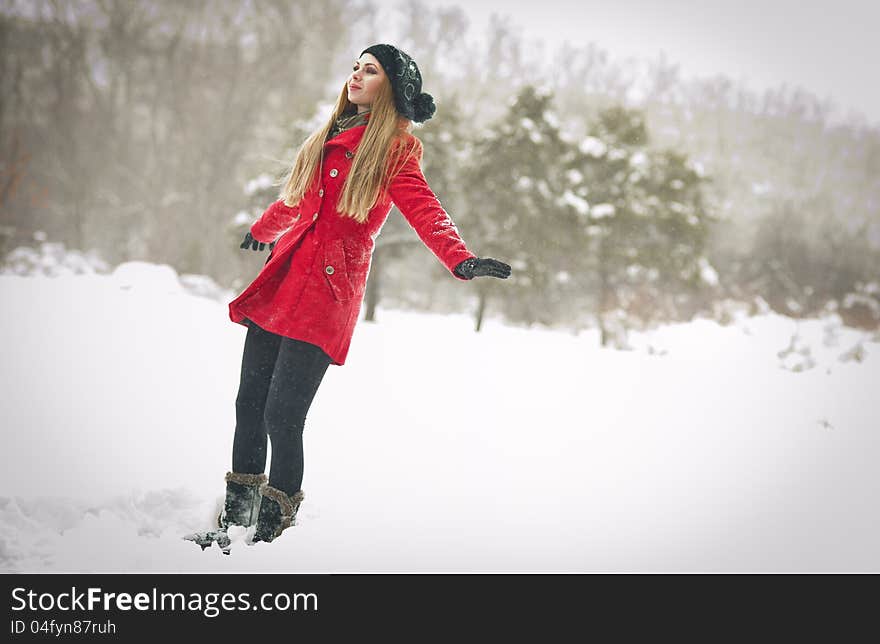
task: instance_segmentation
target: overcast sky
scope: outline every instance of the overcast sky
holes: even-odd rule
[[[666,52],[668,62],[680,64],[682,77],[710,76],[720,72],[758,91],[785,83],[802,86],[822,99],[831,98],[839,118],[851,110],[862,113],[871,123],[880,124],[880,0],[493,0],[425,0],[429,6],[459,5],[470,18],[470,37],[484,33],[491,13],[510,16],[526,40],[543,39],[551,50],[565,39],[575,45],[595,42],[617,60],[632,56],[655,60],[661,50]],[[373,0],[381,6],[396,6],[400,0]]]

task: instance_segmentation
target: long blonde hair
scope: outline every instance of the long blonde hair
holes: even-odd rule
[[[391,84],[386,75],[370,108],[367,125],[338,200],[337,209],[340,215],[351,217],[362,224],[379,198],[386,196],[389,183],[412,155],[421,161],[423,149],[420,140],[411,134],[412,121],[400,115],[395,108]],[[332,113],[326,124],[311,134],[299,148],[293,165],[283,180],[284,186],[278,196],[290,207],[298,204],[310,187],[318,170],[326,139],[337,118],[353,113],[358,107],[349,101],[346,83],[343,87]],[[394,145],[398,141],[404,145]]]

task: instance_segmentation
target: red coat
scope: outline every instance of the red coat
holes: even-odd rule
[[[322,348],[337,366],[344,364],[364,296],[375,241],[394,203],[424,243],[457,279],[465,280],[451,271],[459,262],[476,256],[468,250],[456,227],[425,180],[417,158],[410,159],[390,185],[388,195],[379,199],[363,224],[337,214],[336,205],[356,151],[367,125],[360,125],[344,131],[325,143],[321,168],[311,187],[296,206],[287,207],[281,199],[271,204],[251,228],[251,234],[258,241],[270,243],[283,233],[260,272],[249,286],[229,304],[229,314],[232,321],[246,326],[245,318],[251,319],[260,327],[280,335],[309,342]]]

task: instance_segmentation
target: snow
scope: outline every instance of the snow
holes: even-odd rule
[[[240,210],[233,216],[232,223],[236,226],[243,226],[247,224],[251,224],[254,220],[254,216],[250,213],[244,210]]]
[[[590,205],[586,200],[567,189],[563,192],[562,199],[563,203],[571,206],[581,215],[588,215],[590,211]]]
[[[571,184],[578,185],[584,182],[585,176],[578,170],[573,168],[566,171],[566,177]]]
[[[517,190],[525,191],[531,190],[534,185],[534,181],[531,177],[525,176],[521,176],[517,178],[515,185]]]
[[[520,120],[520,126],[527,130],[530,140],[534,143],[539,143],[544,139],[534,121],[527,117],[522,117]]]
[[[704,283],[714,286],[720,285],[720,280],[717,272],[708,260],[704,257],[699,257],[698,262],[701,279]]]
[[[261,173],[255,178],[248,181],[245,186],[244,191],[245,195],[252,195],[259,191],[268,189],[274,184],[274,178],[270,175],[266,173]]]
[[[551,110],[544,111],[544,119],[547,124],[552,128],[556,130],[561,129],[561,123],[556,113]]]
[[[842,300],[842,305],[846,308],[851,308],[859,304],[877,314],[879,308],[877,295],[880,290],[880,284],[873,282],[867,284],[859,283],[856,286],[858,291],[854,293],[848,293]]]
[[[235,544],[230,556],[186,542],[182,535],[209,528],[229,467],[244,328],[229,321],[226,304],[236,294],[211,288],[194,294],[182,283],[211,284],[207,279],[176,280],[172,267],[134,262],[106,274],[0,275],[0,291],[10,306],[0,325],[6,344],[0,378],[4,432],[0,510],[0,570],[5,572],[150,571],[449,572],[536,571],[880,571],[880,475],[876,396],[880,365],[880,336],[843,327],[836,315],[800,321],[769,313],[750,318],[732,304],[727,327],[705,318],[629,335],[630,351],[599,347],[597,332],[515,328],[488,318],[477,334],[468,315],[441,315],[378,309],[378,323],[359,322],[346,366],[331,366],[309,412],[305,434],[305,498],[296,525],[271,544]]]
[[[646,154],[642,151],[636,151],[629,160],[630,166],[637,168],[645,168],[648,164],[648,158]]]
[[[601,139],[587,135],[579,144],[579,150],[586,155],[598,158],[606,154],[607,150],[607,146]]]
[[[0,274],[7,274],[28,275],[39,274],[51,276],[101,272],[106,272],[110,267],[101,259],[96,251],[91,251],[87,253],[66,249],[63,243],[51,242],[43,242],[36,248],[22,246],[15,248],[5,256]],[[45,240],[45,233],[38,233],[34,235],[36,240],[41,241]]]
[[[596,219],[610,217],[615,214],[616,210],[613,204],[605,203],[600,203],[592,206],[591,211],[592,216]]]

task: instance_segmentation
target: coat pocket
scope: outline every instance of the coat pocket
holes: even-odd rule
[[[352,299],[353,291],[346,264],[344,248],[342,239],[334,239],[326,242],[324,246],[324,262],[322,268],[325,278],[330,287],[334,297],[338,301],[343,302]]]

